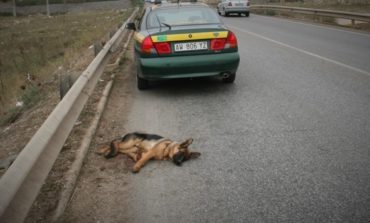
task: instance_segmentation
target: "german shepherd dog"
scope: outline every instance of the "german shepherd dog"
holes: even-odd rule
[[[179,166],[185,161],[199,157],[201,154],[198,152],[190,152],[188,147],[194,140],[190,138],[180,143],[170,140],[158,135],[142,133],[140,132],[132,132],[134,133],[129,133],[118,139],[114,139],[110,144],[103,145],[98,148],[97,154],[103,155],[107,159],[114,157],[119,153],[125,154],[132,158],[135,163],[132,171],[135,173],[139,172],[142,167],[151,159],[160,160],[172,160],[175,164]]]

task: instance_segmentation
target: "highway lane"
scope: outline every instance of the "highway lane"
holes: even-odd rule
[[[366,63],[370,58],[364,47],[359,45],[370,42],[370,37],[316,26],[293,23],[280,19],[252,15],[251,18],[237,17],[225,18],[224,22],[234,30],[238,38],[241,61],[235,85],[225,85],[216,80],[175,81],[159,83],[149,90],[141,92],[136,90],[133,73],[124,87],[132,91],[132,101],[126,119],[116,125],[127,131],[142,130],[163,135],[177,140],[194,137],[193,147],[202,153],[202,157],[177,167],[169,162],[151,162],[138,174],[114,171],[114,164],[122,169],[121,159],[111,160],[109,168],[103,171],[98,169],[105,161],[90,155],[67,213],[67,221],[122,222],[367,222],[370,218],[370,76],[365,73],[370,71]],[[363,73],[298,50],[299,49],[360,69]],[[107,120],[118,112],[111,107],[119,106],[111,102],[104,116]],[[112,94],[116,99],[111,101],[126,100],[117,94]],[[95,187],[91,185],[97,175],[100,180]],[[114,91],[122,91],[122,86],[116,84]],[[358,59],[351,56],[359,50]],[[337,58],[336,51],[344,52]],[[344,44],[343,40],[354,44]]]
[[[370,64],[368,58],[370,58],[370,35],[328,26],[323,26],[285,19],[279,18],[273,18],[264,16],[254,15],[253,17],[242,19],[235,19],[238,17],[227,17],[222,19],[226,24],[238,27],[244,29],[249,32],[255,33],[282,43],[288,44],[292,46],[342,63],[370,72]]]

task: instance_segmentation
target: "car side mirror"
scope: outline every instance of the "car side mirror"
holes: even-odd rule
[[[127,29],[136,31],[136,26],[134,22],[130,22],[126,24],[126,27]]]

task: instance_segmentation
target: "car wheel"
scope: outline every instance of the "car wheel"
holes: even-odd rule
[[[247,17],[249,17],[249,12],[246,12],[245,15]]]
[[[149,81],[142,78],[137,75],[137,86],[139,90],[144,90],[148,88],[149,86]]]
[[[237,74],[233,73],[228,76],[229,77],[222,78],[222,81],[225,83],[233,83],[235,80],[236,75]]]

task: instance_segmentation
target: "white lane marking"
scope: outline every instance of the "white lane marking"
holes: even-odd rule
[[[321,56],[317,54],[291,46],[287,44],[277,41],[261,35],[251,32],[247,31],[231,25],[228,25],[228,27],[238,30],[247,34],[252,35],[259,38],[266,40],[279,45],[289,48],[308,55],[327,61],[346,68],[363,74],[368,75],[370,76],[370,72],[342,63],[338,61],[333,60],[326,57]]]
[[[363,33],[340,29],[338,28],[330,27],[329,25],[323,24],[313,24],[309,22],[293,21],[289,19],[285,18],[277,17],[273,17],[274,19],[278,19],[283,20],[290,23],[293,23],[301,25],[305,25],[312,26],[324,29],[329,29],[333,30],[347,33],[360,35],[368,37],[370,37],[370,34]],[[255,15],[255,14],[252,16],[263,17],[265,18],[268,17],[270,16]]]

